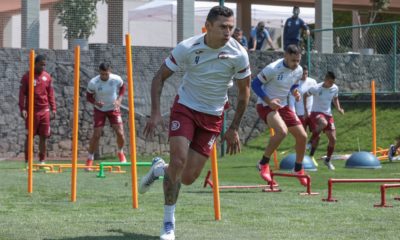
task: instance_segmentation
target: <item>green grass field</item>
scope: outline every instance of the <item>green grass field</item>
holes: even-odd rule
[[[382,169],[372,170],[350,169],[344,168],[345,161],[335,160],[336,171],[330,173],[321,162],[317,172],[309,172],[312,177],[312,190],[321,194],[316,196],[298,196],[305,189],[293,178],[277,178],[283,191],[279,193],[263,193],[260,189],[240,190],[221,190],[221,203],[222,221],[214,221],[213,200],[211,188],[203,188],[204,177],[210,165],[206,166],[200,178],[192,186],[183,186],[177,206],[176,217],[176,239],[202,240],[207,239],[374,239],[399,239],[400,230],[399,226],[400,202],[393,201],[393,197],[400,195],[399,189],[388,190],[387,199],[394,208],[374,208],[373,204],[380,202],[379,184],[339,184],[334,187],[333,196],[340,200],[336,204],[320,201],[327,196],[327,180],[332,177],[337,178],[400,178],[400,162],[382,162]],[[162,185],[160,180],[146,195],[139,195],[139,209],[132,209],[130,174],[114,174],[106,173],[107,178],[97,179],[95,173],[78,172],[78,180],[77,203],[70,203],[70,171],[59,174],[34,173],[34,186],[32,195],[27,194],[27,176],[21,161],[0,161],[0,239],[18,239],[111,240],[134,239],[143,240],[158,239],[163,215],[163,202]],[[344,105],[346,112],[344,116],[335,115],[338,136],[337,153],[351,153],[360,150],[371,150],[371,119],[369,105],[360,105],[356,106]],[[219,158],[220,185],[237,185],[264,184],[254,166],[262,153],[268,137],[264,135],[244,146],[241,154]],[[399,112],[395,105],[378,106],[378,146],[386,148],[400,132],[396,128]],[[279,148],[279,158],[283,158],[281,152],[292,152],[294,143],[292,137],[288,137]],[[326,138],[322,137],[317,157],[324,155],[326,148]],[[139,167],[139,177],[147,171],[149,167]],[[139,161],[150,161],[150,157],[139,157]]]

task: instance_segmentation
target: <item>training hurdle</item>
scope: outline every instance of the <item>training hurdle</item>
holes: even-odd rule
[[[314,195],[318,195],[319,193],[311,191],[311,178],[310,176],[306,174],[300,175],[293,173],[288,173],[274,172],[272,171],[270,172],[272,181],[271,181],[269,185],[266,185],[270,188],[267,188],[263,189],[263,192],[281,192],[282,190],[278,188],[274,188],[274,177],[279,176],[284,177],[301,178],[305,178],[307,181],[306,192],[302,192],[298,194],[306,196]]]
[[[123,163],[119,162],[102,162],[100,163],[99,164],[99,172],[97,176],[97,178],[105,178],[104,171],[104,170],[106,167],[119,166],[117,167],[126,166],[131,166],[131,162],[127,162]],[[151,166],[152,164],[152,162],[136,162],[136,166]],[[120,171],[115,173],[124,173],[127,171],[123,171],[119,170]]]
[[[335,183],[381,183],[400,182],[400,179],[336,179],[330,178],[328,181],[328,197],[323,199],[322,200],[322,201],[331,202],[337,202],[338,200],[332,197],[333,185]]]
[[[380,186],[381,198],[381,203],[379,204],[374,204],[374,207],[394,207],[391,205],[387,205],[386,202],[386,189],[391,188],[400,188],[400,184],[383,184]],[[400,200],[400,197],[396,197],[393,199],[397,200]]]
[[[64,168],[73,168],[72,164],[33,164],[33,170],[36,171],[37,171],[44,168],[48,168],[49,170],[44,169],[46,173],[62,173]],[[110,172],[116,173],[120,173],[123,172],[119,166],[115,166],[115,170],[113,170],[113,166],[109,166],[104,168]],[[84,164],[77,164],[76,167],[82,169],[88,168],[89,167]],[[96,166],[91,166],[90,168],[96,171],[98,171],[100,167],[99,165],[94,165]]]
[[[268,185],[244,185],[238,186],[233,185],[229,186],[220,186],[217,188],[222,189],[246,189],[263,188],[270,186]],[[211,175],[211,171],[208,171],[208,172],[204,181],[203,187],[206,188],[208,184],[211,188],[214,188],[214,185],[211,179],[210,180]]]

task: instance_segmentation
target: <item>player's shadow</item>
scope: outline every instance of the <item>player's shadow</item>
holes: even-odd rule
[[[66,238],[46,238],[43,240],[128,240],[126,239],[133,240],[154,240],[159,239],[159,236],[153,236],[141,234],[139,234],[131,232],[125,232],[119,229],[110,229],[112,230],[108,230],[108,232],[118,233],[121,235],[119,236],[85,236]]]

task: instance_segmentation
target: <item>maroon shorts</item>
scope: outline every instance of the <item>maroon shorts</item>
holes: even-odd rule
[[[302,124],[305,130],[307,131],[307,126],[309,130],[312,131],[312,125],[310,119],[311,118],[305,118],[305,117],[303,114],[302,116],[298,116],[298,117]]]
[[[39,111],[34,113],[33,133],[35,135],[36,135],[48,137],[51,135],[50,122],[50,112],[48,109],[46,110]],[[28,128],[28,121],[29,117],[28,115],[26,122],[25,120],[26,128],[27,130]]]
[[[217,138],[220,134],[224,116],[216,116],[203,113],[196,111],[185,106],[177,102],[178,98],[176,98],[171,110],[169,132],[169,137],[180,136],[186,137],[190,142],[190,148],[204,156],[209,157],[211,151],[214,143]]]
[[[287,127],[291,127],[302,124],[301,122],[293,110],[290,109],[289,106],[284,106],[284,107],[277,110],[279,114],[285,123]],[[267,117],[270,112],[274,111],[276,110],[272,110],[269,106],[264,106],[261,104],[257,104],[256,108],[259,116],[266,124],[267,122]]]
[[[94,126],[95,128],[100,127],[104,127],[105,125],[106,119],[108,119],[111,125],[121,125],[123,124],[121,114],[121,112],[116,110],[108,111],[104,112],[94,108]]]
[[[312,129],[313,130],[317,128],[319,119],[321,119],[321,118],[326,120],[328,124],[323,130],[324,131],[331,131],[335,130],[334,120],[333,116],[330,116],[321,112],[312,112],[309,118],[310,118]]]

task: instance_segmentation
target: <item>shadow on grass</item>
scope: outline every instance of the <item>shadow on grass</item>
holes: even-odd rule
[[[127,239],[134,240],[154,240],[159,239],[159,236],[153,236],[128,232],[125,232],[119,229],[118,230],[112,229],[113,230],[108,230],[108,232],[117,233],[121,234],[123,236],[85,236],[66,238],[46,238],[43,240],[123,240]]]

